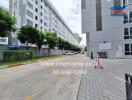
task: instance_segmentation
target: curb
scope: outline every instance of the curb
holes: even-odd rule
[[[0,69],[4,69],[9,68],[9,65],[3,65],[5,66],[0,66]]]
[[[14,67],[18,66],[25,65],[37,62],[39,61],[35,61],[33,62],[27,62],[15,64],[9,65],[0,66],[0,69],[4,69]]]
[[[18,66],[25,65],[38,62],[49,60],[49,58],[45,58],[47,59],[42,59],[34,61],[25,62],[16,64],[8,65],[6,65],[0,66],[0,69],[4,69],[14,67]]]
[[[26,65],[31,63],[33,62],[26,62],[22,63],[22,65]]]

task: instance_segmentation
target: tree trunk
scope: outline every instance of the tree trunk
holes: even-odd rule
[[[39,54],[40,58],[41,56],[42,58],[41,51],[42,46],[40,45],[38,45]]]
[[[8,36],[8,45],[13,45],[13,41],[12,34],[11,32]]]
[[[26,50],[29,50],[29,44],[27,42],[26,46]]]

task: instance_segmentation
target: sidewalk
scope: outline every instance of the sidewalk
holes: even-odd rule
[[[125,83],[122,81],[124,80],[117,77],[113,75],[115,74],[112,74],[110,69],[104,68],[106,69],[95,69],[94,67],[86,66],[85,66],[84,70],[87,70],[87,74],[82,76],[82,78],[80,87],[78,96],[77,100],[126,100],[126,98]],[[107,66],[107,65],[108,64],[104,65]]]

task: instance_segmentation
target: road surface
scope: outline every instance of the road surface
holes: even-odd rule
[[[50,60],[49,61],[39,62],[22,66],[14,67],[16,68],[11,68],[0,70],[0,100],[76,100],[77,95],[80,83],[81,75],[82,74],[72,73],[70,74],[67,72],[72,71],[82,70],[84,66],[76,66],[75,63],[85,63],[89,59],[82,55],[75,55],[73,56],[67,56]],[[69,65],[67,64],[71,63],[74,65]],[[57,64],[55,65],[52,64]],[[64,62],[64,66],[63,64]]]
[[[130,73],[132,76],[132,63],[131,59],[101,59],[101,63],[104,67],[104,69],[94,68],[93,61],[83,55],[79,54],[81,55],[67,56],[50,60],[42,62],[39,62],[13,68],[11,68],[0,70],[0,100],[126,100],[126,94],[124,77],[124,73]],[[83,73],[80,72],[83,71]]]

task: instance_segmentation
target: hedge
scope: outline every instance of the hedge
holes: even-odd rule
[[[4,59],[3,59],[5,62],[18,61],[26,59],[29,59],[33,57],[33,52],[32,51],[22,50],[7,50],[3,52],[3,55]]]

